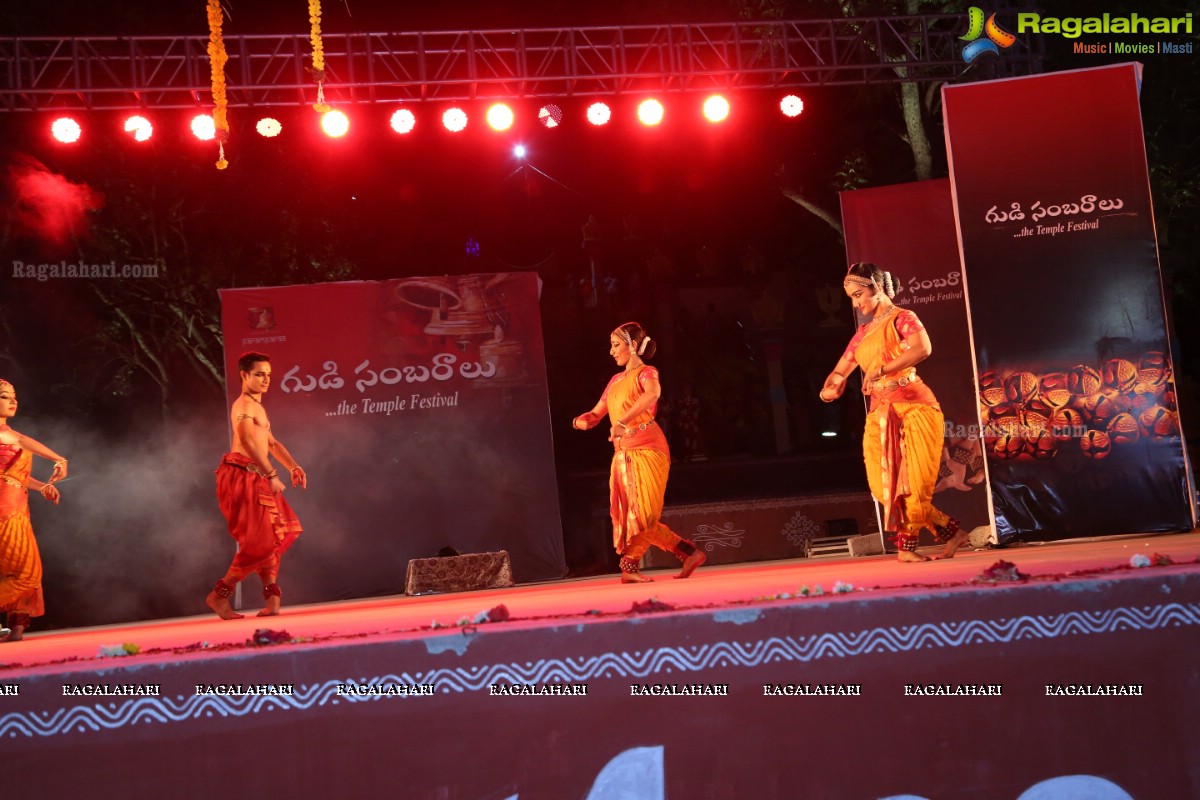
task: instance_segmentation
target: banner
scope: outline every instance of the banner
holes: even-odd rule
[[[516,581],[555,579],[565,574],[536,275],[529,272],[226,290],[220,293],[230,403],[241,392],[237,361],[242,352],[256,350],[271,356],[272,384],[264,399],[274,434],[309,473],[309,489],[286,491],[306,530],[286,556],[281,574],[292,602],[402,593],[408,559],[434,557],[446,546],[460,553],[508,550]]]
[[[1190,478],[1176,404],[1139,105],[1140,64],[1121,65],[943,88],[945,127],[978,376],[978,393],[999,541],[1191,529],[1194,521]]]
[[[848,262],[871,261],[895,276],[901,284],[894,302],[916,313],[928,331],[933,349],[931,357],[917,366],[919,376],[932,388],[944,413],[946,433],[941,469],[934,499],[935,506],[958,519],[966,530],[990,523],[982,449],[978,431],[972,360],[949,180],[942,179],[840,193]]]

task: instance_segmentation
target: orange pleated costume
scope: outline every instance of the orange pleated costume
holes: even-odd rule
[[[26,485],[32,465],[32,453],[12,445],[0,444],[0,610],[11,615],[41,616],[45,613],[41,585],[43,570],[39,552],[30,520]]]
[[[871,492],[884,509],[884,530],[895,533],[901,549],[915,550],[920,529],[928,527],[939,541],[946,540],[951,519],[931,503],[937,481],[944,441],[944,417],[934,393],[919,378],[913,366],[885,377],[872,392],[863,438],[864,461]],[[907,309],[901,309],[877,326],[864,326],[852,340],[847,352],[868,375],[875,373],[882,365],[896,358],[908,348],[904,337],[924,329],[917,316]]]
[[[681,538],[660,521],[670,466],[670,452],[665,436],[654,420],[656,407],[652,406],[634,418],[624,420],[633,431],[616,439],[610,473],[610,515],[613,526],[613,543],[617,552],[630,561],[639,561],[652,544],[678,555]],[[644,393],[646,380],[659,378],[655,367],[643,365],[631,371],[619,373],[610,380],[603,397],[607,405],[610,423],[614,426]]]
[[[269,481],[246,455],[231,452],[225,455],[216,472],[216,487],[219,504],[231,535],[238,543],[239,548],[229,570],[238,581],[252,573],[272,573],[278,569],[280,558],[302,532],[300,521],[283,496],[274,494]]]

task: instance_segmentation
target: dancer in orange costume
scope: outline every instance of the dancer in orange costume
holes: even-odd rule
[[[238,551],[228,571],[206,598],[207,605],[223,619],[242,618],[233,609],[230,601],[235,585],[252,572],[257,573],[262,581],[265,606],[258,616],[278,615],[281,603],[281,591],[277,582],[280,558],[302,531],[299,520],[283,496],[284,487],[270,461],[272,456],[290,470],[291,484],[306,489],[308,477],[286,448],[274,437],[262,399],[270,385],[271,369],[268,355],[248,351],[238,361],[243,391],[231,407],[232,437],[231,449],[216,471],[217,495],[221,510],[227,521],[230,533],[238,543]]]
[[[618,327],[610,336],[610,354],[623,370],[611,378],[599,401],[592,410],[575,418],[572,427],[581,430],[593,429],[606,414],[610,421],[609,439],[615,450],[610,473],[610,507],[615,549],[621,556],[622,583],[648,582],[654,579],[640,574],[640,560],[651,544],[672,553],[682,561],[682,570],[674,577],[687,579],[707,558],[692,542],[682,539],[660,521],[670,465],[670,455],[666,438],[654,419],[661,390],[657,369],[644,363],[656,351],[656,345],[637,322],[631,322]]]
[[[7,612],[7,625],[0,629],[0,642],[21,641],[33,618],[45,614],[41,588],[42,564],[30,521],[28,505],[28,489],[32,488],[54,504],[59,503],[60,493],[53,483],[67,476],[68,462],[49,448],[9,427],[7,421],[16,415],[18,403],[15,387],[10,383],[0,378],[0,610]],[[48,481],[42,482],[30,476],[33,454],[54,461],[54,469]]]
[[[894,277],[868,261],[852,264],[844,280],[844,288],[858,314],[871,319],[858,330],[819,394],[822,400],[830,403],[844,393],[845,379],[857,365],[863,372],[863,393],[871,397],[863,439],[864,460],[871,492],[884,509],[884,530],[895,534],[901,563],[929,560],[916,552],[921,528],[930,528],[945,548],[938,558],[951,558],[968,537],[956,520],[934,507],[931,501],[938,474],[944,438],[943,414],[933,393],[916,374],[915,365],[927,358],[932,349],[928,334],[915,314],[892,303],[897,288]]]

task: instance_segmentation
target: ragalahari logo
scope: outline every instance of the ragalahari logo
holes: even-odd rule
[[[1000,48],[1008,49],[1016,40],[1016,36],[1000,28],[995,19],[995,12],[987,17],[985,23],[985,14],[981,8],[972,6],[969,10],[969,28],[967,34],[959,38],[969,43],[963,48],[962,55],[965,62],[969,64],[984,53],[999,55]],[[987,38],[979,38],[985,34]]]

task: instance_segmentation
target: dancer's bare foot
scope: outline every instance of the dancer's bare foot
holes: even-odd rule
[[[206,598],[206,603],[210,609],[222,619],[228,620],[244,618],[244,615],[239,614],[234,611],[231,604],[227,598],[220,597],[214,590]]]
[[[639,572],[631,573],[626,572],[622,573],[621,582],[624,583],[640,583],[653,582],[654,579],[648,576],[643,575]]]
[[[265,599],[265,607],[257,613],[258,617],[274,616],[279,614],[281,605],[281,598],[276,595],[271,595]]]
[[[701,550],[697,549],[683,561],[681,571],[673,578],[680,579],[686,579],[700,566],[706,561],[706,556]]]
[[[14,642],[23,640],[24,625],[14,625],[11,630],[7,628],[0,629],[6,634],[1,636],[0,637],[0,643]]]
[[[961,546],[969,541],[969,533],[965,530],[959,529],[951,540],[946,543],[945,548],[941,554],[935,556],[935,560],[940,560],[953,558],[955,553]]]
[[[915,552],[906,550],[900,550],[897,556],[897,560],[902,563],[915,563],[929,561],[930,558]]]

